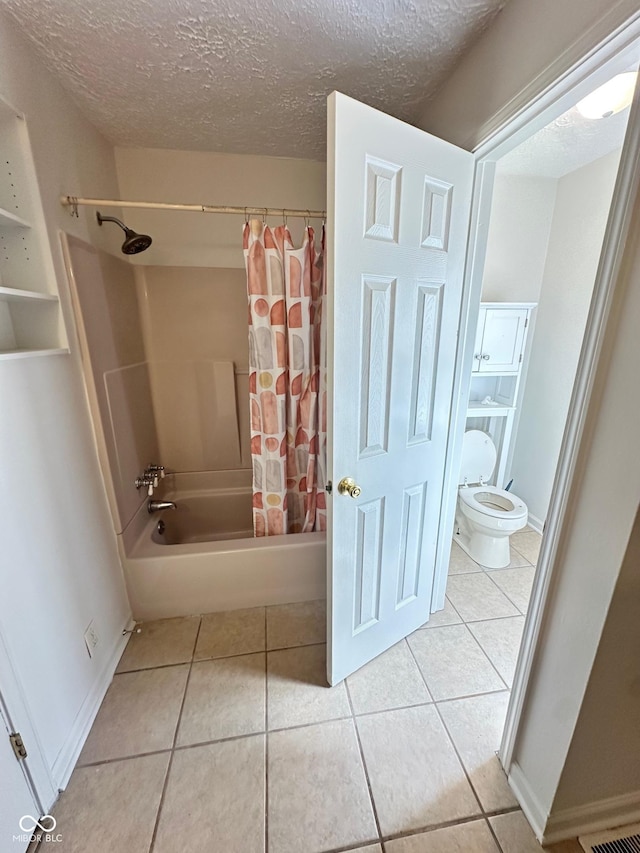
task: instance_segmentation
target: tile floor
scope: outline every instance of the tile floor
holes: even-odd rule
[[[315,853],[330,851],[366,853],[527,853],[541,850],[517,806],[496,757],[531,585],[538,535],[528,531],[513,536],[512,566],[503,570],[483,570],[454,543],[446,607],[419,630],[334,688],[325,687],[325,603],[312,602],[145,623],[142,634],[132,636],[67,787],[54,810],[63,841],[55,845],[58,853],[151,853],[180,853],[189,849],[233,853]],[[580,849],[564,845],[564,853]]]

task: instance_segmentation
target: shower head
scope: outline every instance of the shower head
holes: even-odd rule
[[[152,244],[152,239],[149,235],[140,234],[127,227],[118,218],[107,216],[103,216],[98,210],[95,215],[100,226],[105,221],[114,222],[123,230],[126,236],[121,248],[121,251],[125,254],[137,254],[147,249]]]

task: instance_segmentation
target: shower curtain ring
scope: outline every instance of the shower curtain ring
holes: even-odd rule
[[[286,211],[285,209],[282,210],[283,220],[283,224],[285,228],[286,228],[288,224],[287,220]]]
[[[244,208],[245,216],[245,224],[249,224],[248,211],[247,207]]]
[[[307,209],[307,215],[305,218],[305,227],[308,228],[309,228],[310,220],[310,211],[311,210]]]

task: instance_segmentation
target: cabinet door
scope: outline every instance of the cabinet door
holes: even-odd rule
[[[486,309],[481,351],[481,357],[479,361],[479,371],[497,373],[518,372],[523,345],[527,316],[529,312],[525,309]]]
[[[487,311],[482,307],[479,312],[475,343],[474,348],[474,356],[472,372],[479,372],[480,368],[482,353],[482,345],[484,330],[486,315]]]

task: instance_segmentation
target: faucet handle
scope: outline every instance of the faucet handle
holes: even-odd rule
[[[146,469],[145,473],[149,473],[154,475],[157,480],[158,474],[161,478],[165,478],[165,466],[159,465],[151,464]]]

